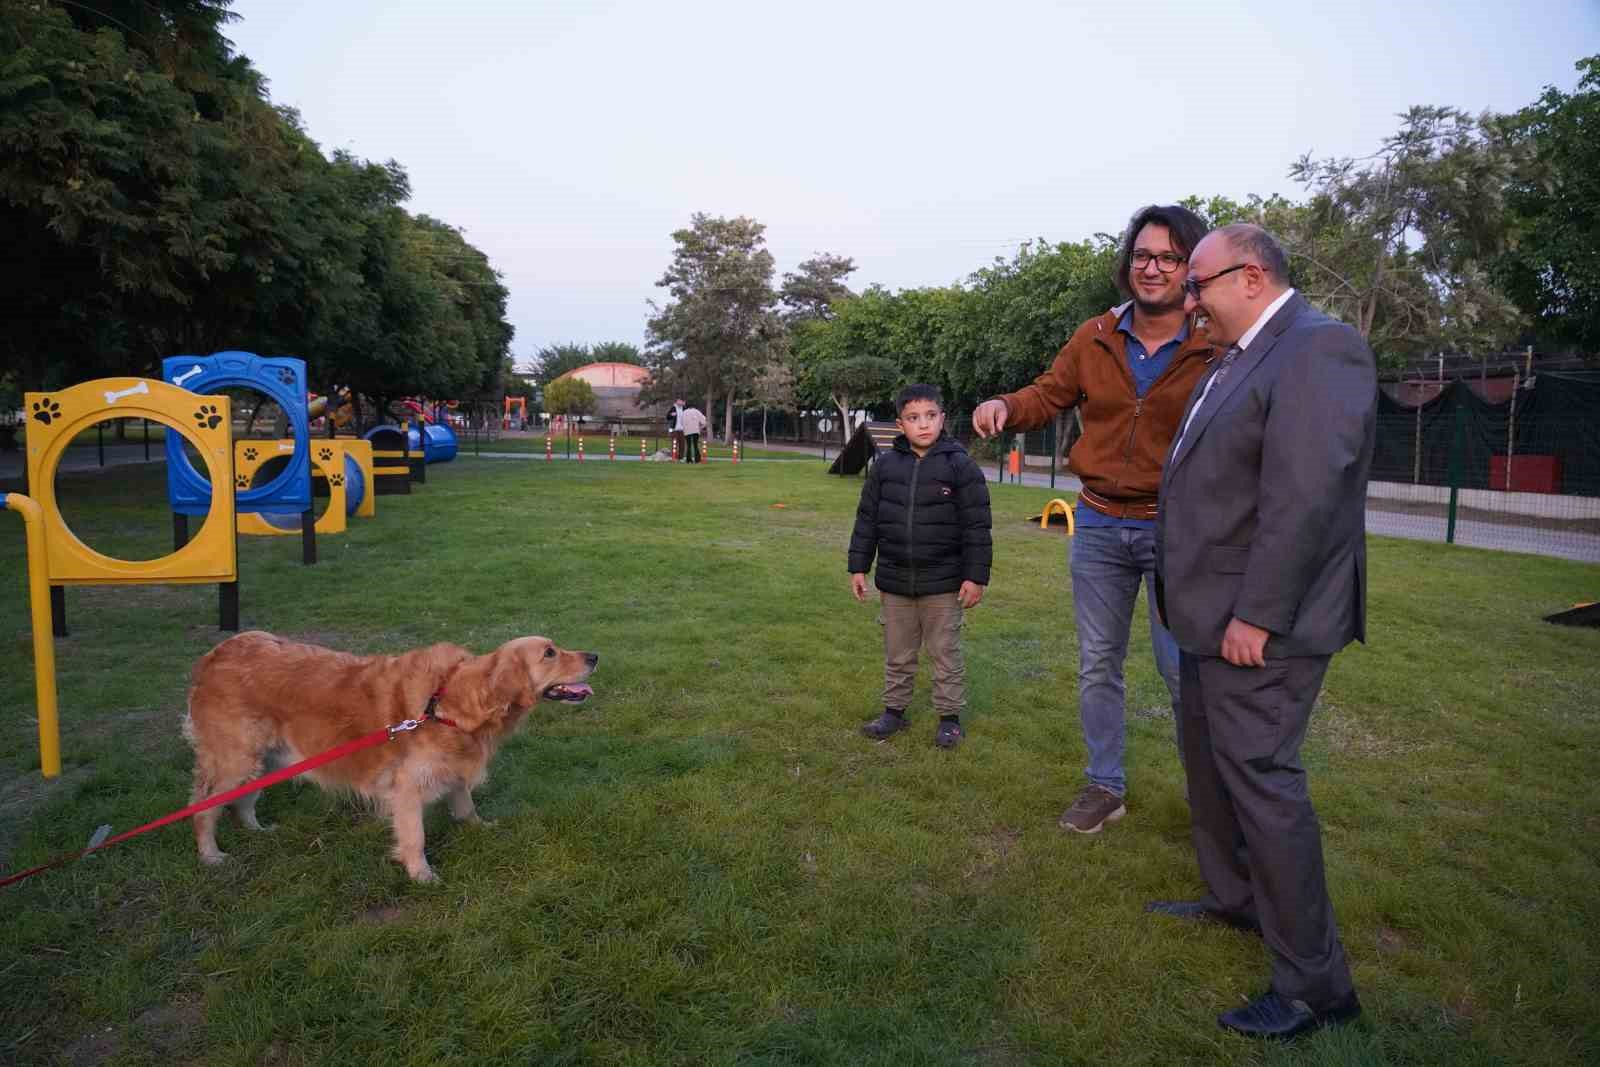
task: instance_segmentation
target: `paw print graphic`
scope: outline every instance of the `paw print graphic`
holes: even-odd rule
[[[246,447],[243,452],[243,458],[249,461],[257,460],[259,453],[257,449],[253,447]]]
[[[221,423],[222,418],[216,406],[208,404],[200,406],[199,410],[195,412],[194,417],[200,427],[208,429],[214,429]]]
[[[344,485],[344,476],[339,473],[333,473],[328,476],[329,484],[336,487]]]
[[[247,490],[250,486],[250,479],[248,475],[242,474],[236,474],[235,481],[236,487],[241,490]]]
[[[325,463],[331,461],[333,457],[333,450],[325,446],[318,449],[317,456],[318,460]]]
[[[32,405],[32,417],[47,426],[51,424],[53,420],[60,417],[61,413],[59,404],[53,400],[46,399],[41,401],[35,401]]]
[[[291,369],[284,367],[277,368],[277,374],[281,382],[285,385],[291,386],[295,384],[295,374]]]

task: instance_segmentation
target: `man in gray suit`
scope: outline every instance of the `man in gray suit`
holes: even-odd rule
[[[1265,995],[1218,1018],[1223,1027],[1249,1036],[1283,1038],[1355,1018],[1361,1012],[1327,892],[1319,827],[1298,753],[1331,655],[1365,634],[1365,498],[1374,442],[1377,391],[1373,353],[1355,330],[1318,312],[1288,285],[1286,256],[1266,230],[1243,224],[1220,228],[1202,240],[1191,256],[1187,308],[1207,316],[1211,340],[1227,350],[1196,388],[1163,469],[1157,535],[1158,605],[1180,648],[1181,729],[1197,859],[1209,893],[1198,901],[1152,901],[1147,910],[1185,919],[1218,921],[1260,932],[1272,954],[1272,979]]]

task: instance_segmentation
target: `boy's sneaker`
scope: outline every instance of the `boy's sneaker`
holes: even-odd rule
[[[898,714],[886,708],[877,718],[861,726],[861,732],[870,738],[877,740],[884,740],[901,730],[905,729],[908,725],[903,714]]]
[[[933,742],[940,748],[951,749],[957,746],[964,737],[964,732],[958,721],[952,721],[940,720]]]
[[[1057,823],[1061,828],[1075,832],[1089,834],[1098,833],[1106,823],[1115,821],[1127,814],[1123,798],[1098,784],[1091,784],[1082,791],[1071,807],[1065,811]]]

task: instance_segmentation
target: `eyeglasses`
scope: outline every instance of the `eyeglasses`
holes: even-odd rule
[[[1198,278],[1192,275],[1185,279],[1182,286],[1187,295],[1197,300],[1201,297],[1202,288],[1206,285],[1227,274],[1252,266],[1256,266],[1256,264],[1246,262],[1235,265],[1217,272],[1206,278]]]
[[[1160,273],[1167,274],[1172,273],[1185,262],[1185,257],[1170,252],[1154,253],[1140,249],[1132,252],[1130,258],[1131,267],[1135,270],[1144,270],[1153,259]]]

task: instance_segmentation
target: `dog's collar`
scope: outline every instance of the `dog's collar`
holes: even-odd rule
[[[423,713],[424,719],[438,722],[456,729],[461,729],[458,723],[438,714],[437,710],[440,699],[445,695],[446,687],[442,686],[431,695]]]

